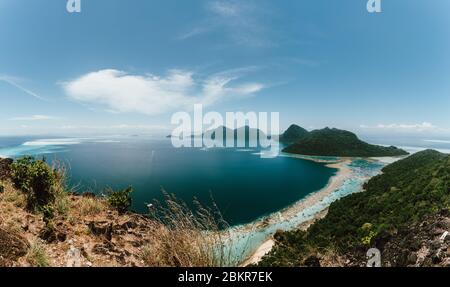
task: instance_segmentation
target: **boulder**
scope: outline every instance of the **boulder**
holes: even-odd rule
[[[113,225],[111,222],[105,221],[92,221],[88,223],[88,227],[89,229],[92,233],[93,234],[97,236],[102,236],[109,241],[113,240],[112,239]]]
[[[122,228],[126,230],[130,229],[134,229],[138,227],[138,225],[135,219],[136,218],[130,218],[130,219],[123,222],[121,222],[119,223],[121,227]]]
[[[67,251],[66,258],[66,267],[81,267],[82,265],[81,251],[73,246],[70,246],[69,250]]]

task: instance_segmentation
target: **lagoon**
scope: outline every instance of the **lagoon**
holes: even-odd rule
[[[258,149],[246,149],[224,148],[219,149],[173,148],[169,139],[162,139],[135,137],[101,138],[52,138],[44,139],[20,137],[22,138],[0,138],[0,156],[19,157],[25,155],[44,157],[49,161],[57,160],[62,162],[69,168],[70,184],[80,192],[90,191],[100,194],[108,187],[119,189],[133,186],[133,210],[143,214],[147,212],[146,204],[162,197],[162,189],[189,203],[196,197],[205,205],[211,205],[211,197],[217,204],[225,219],[232,225],[244,224],[278,211],[295,203],[310,194],[324,187],[337,170],[316,162],[288,157],[260,158]]]

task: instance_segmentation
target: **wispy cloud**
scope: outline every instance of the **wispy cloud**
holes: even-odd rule
[[[64,90],[70,98],[84,103],[101,105],[110,112],[123,113],[138,113],[150,115],[163,114],[170,111],[192,109],[193,105],[199,103],[205,106],[211,106],[222,100],[240,96],[248,96],[256,93],[265,88],[263,84],[255,82],[243,82],[235,83],[242,78],[242,71],[229,71],[211,75],[205,78],[197,78],[191,71],[170,70],[166,76],[148,75],[133,75],[126,72],[112,69],[108,69],[88,73],[63,84]]]
[[[185,32],[178,36],[178,40],[185,40],[199,35],[204,34],[211,31],[212,29],[212,27],[194,27],[194,28],[186,32]]]
[[[211,33],[216,31],[221,33],[235,44],[250,46],[269,46],[273,45],[268,36],[269,32],[264,20],[267,20],[267,11],[262,10],[260,6],[248,1],[222,0],[208,2],[205,8],[207,12],[206,18],[195,24],[193,28],[181,34],[177,39],[184,40],[204,34]]]
[[[428,139],[424,140],[425,142],[436,143],[446,144],[450,144],[450,140],[437,140],[433,139],[429,140]]]
[[[51,116],[45,115],[33,115],[31,116],[15,117],[8,120],[13,121],[36,121],[51,120],[55,120],[59,118]]]
[[[223,1],[214,1],[209,4],[209,9],[218,15],[224,17],[235,17],[240,15],[243,11],[245,7],[246,6],[242,6],[242,1],[241,3],[233,1],[225,1],[221,0]]]
[[[23,92],[37,99],[44,101],[46,101],[46,99],[42,97],[30,90],[19,84],[19,79],[14,77],[8,76],[0,75],[0,81],[6,82],[7,83],[17,88]]]
[[[360,124],[360,128],[365,129],[391,130],[392,131],[414,131],[418,132],[431,131],[438,131],[442,130],[442,129],[428,122],[422,122],[424,123],[406,124],[399,123],[383,124],[379,124],[375,126],[361,125]]]

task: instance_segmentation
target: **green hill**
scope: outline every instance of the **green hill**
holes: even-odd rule
[[[307,231],[278,232],[275,237],[277,244],[270,254],[263,259],[260,266],[300,266],[305,264],[305,259],[312,254],[332,252],[335,256],[344,256],[358,262],[365,261],[365,252],[371,247],[383,248],[383,243],[395,237],[403,229],[422,220],[427,216],[432,218],[441,211],[450,208],[450,156],[432,150],[428,150],[416,154],[387,166],[383,169],[383,173],[370,179],[365,185],[365,192],[350,195],[332,204],[326,217],[313,224]],[[412,238],[406,250],[420,248],[414,238],[414,234],[410,234]],[[404,252],[400,249],[398,253]]]
[[[316,156],[331,156],[354,157],[371,157],[394,156],[400,156],[409,154],[405,151],[392,146],[390,147],[385,147],[374,145],[372,145],[360,140],[356,135],[348,131],[336,129],[325,128],[320,130],[315,130],[309,133],[294,144],[289,146],[283,150],[284,152],[298,154]]]
[[[305,129],[297,125],[293,124],[281,135],[279,141],[283,143],[294,143],[302,139],[306,136],[307,136],[309,132]]]

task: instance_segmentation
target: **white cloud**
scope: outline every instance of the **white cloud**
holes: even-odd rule
[[[365,129],[377,129],[382,130],[403,131],[414,131],[418,132],[429,131],[436,131],[440,130],[439,128],[431,123],[427,122],[422,122],[424,123],[410,124],[400,124],[396,123],[386,124],[379,124],[375,126],[361,125],[360,124],[360,128]]]
[[[59,118],[51,116],[45,115],[31,115],[33,116],[16,117],[9,119],[12,121],[35,121],[50,120],[54,120]]]
[[[233,81],[238,80],[240,76],[231,71],[213,75],[204,79],[196,79],[192,72],[176,70],[172,70],[164,77],[152,75],[132,75],[120,70],[108,69],[89,73],[69,82],[63,84],[66,93],[73,99],[81,102],[101,105],[111,112],[124,113],[138,113],[150,115],[155,115],[178,110],[189,110],[197,103],[210,106],[226,98],[251,95],[263,89],[265,85],[258,83],[243,83],[233,85]]]
[[[220,16],[225,17],[235,17],[240,15],[240,14],[243,10],[243,6],[240,6],[239,2],[225,1],[214,1],[212,2],[211,2],[209,7],[211,11],[212,11]]]
[[[18,85],[19,80],[18,78],[2,75],[0,75],[0,81],[2,81],[17,88],[28,95],[40,100],[45,101],[47,100],[32,91],[26,88],[19,84]]]

